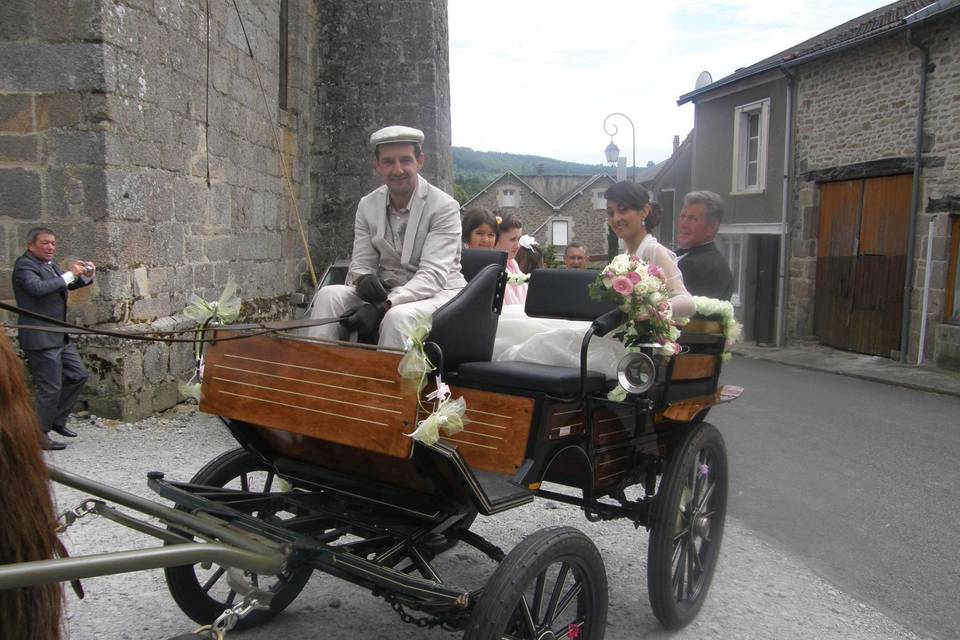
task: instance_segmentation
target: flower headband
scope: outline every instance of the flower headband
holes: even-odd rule
[[[535,249],[538,245],[536,239],[531,235],[522,235],[519,239],[519,245],[524,248],[531,251]]]

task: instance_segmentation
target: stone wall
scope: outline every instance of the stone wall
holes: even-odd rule
[[[89,325],[173,327],[191,292],[213,300],[231,277],[239,284],[246,315],[277,316],[289,292],[298,287],[303,258],[276,147],[272,123],[279,120],[279,134],[298,199],[307,200],[305,162],[310,111],[308,62],[312,20],[309,0],[291,1],[288,111],[279,112],[278,5],[258,3],[240,14],[255,57],[250,59],[240,20],[231,4],[213,5],[208,24],[201,2],[127,2],[17,3],[19,14],[4,21],[0,86],[4,136],[17,144],[0,144],[3,156],[0,226],[6,230],[3,270],[22,249],[25,229],[39,223],[51,226],[61,238],[60,257],[80,256],[98,263],[96,284],[71,297],[70,318]],[[191,347],[87,339],[81,348],[94,375],[85,394],[91,410],[105,415],[140,416],[178,401],[178,385],[192,365]],[[0,297],[9,298],[9,270],[0,272]]]
[[[207,3],[200,0],[61,0],[0,3],[0,299],[11,300],[10,271],[27,229],[40,223],[55,228],[60,238],[60,257],[79,256],[98,263],[97,283],[71,297],[70,319],[93,325],[170,328],[184,324],[180,313],[192,292],[213,300],[231,278],[239,284],[246,318],[286,315],[288,293],[310,288],[296,215],[281,167],[286,166],[318,267],[349,250],[355,201],[375,184],[365,139],[379,125],[404,121],[427,131],[428,179],[446,188],[451,182],[446,6],[443,0],[408,2],[401,7],[369,1],[347,3],[288,0],[287,109],[280,109],[280,2],[241,2],[239,19],[232,3]],[[84,339],[81,350],[94,375],[84,396],[93,412],[131,419],[173,405],[192,364],[191,347]]]
[[[912,171],[920,76],[920,51],[906,42],[901,33],[800,67],[797,74],[795,137],[795,164],[798,175],[829,175],[845,167],[878,161],[906,163]],[[925,355],[929,362],[939,350],[937,342],[956,340],[957,331],[937,328],[943,320],[948,256],[949,215],[958,213],[957,206],[960,181],[960,103],[956,99],[960,89],[960,17],[956,12],[934,25],[920,28],[915,39],[931,49],[925,114],[920,203],[915,231],[915,273],[910,326],[910,360],[917,359],[928,225],[931,219],[935,224],[927,339]],[[819,214],[817,181],[794,181],[788,324],[787,335],[804,336],[813,333],[812,306],[816,266],[817,222]]]
[[[385,125],[404,124],[422,129],[426,135],[424,149],[426,160],[422,175],[434,185],[452,194],[453,172],[451,144],[447,13],[446,0],[408,0],[400,4],[366,1],[318,0],[317,76],[315,86],[318,113],[315,119],[311,169],[314,197],[311,215],[311,244],[321,263],[348,256],[357,200],[381,183],[373,170],[373,156],[368,144],[370,134]]]

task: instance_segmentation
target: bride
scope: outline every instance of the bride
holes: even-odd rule
[[[659,266],[664,271],[673,318],[686,318],[695,314],[695,303],[683,285],[681,273],[675,263],[676,255],[658,242],[649,232],[659,224],[659,215],[651,216],[653,209],[648,192],[636,183],[621,181],[611,186],[605,193],[608,225],[624,243],[627,255],[635,255],[645,262]],[[504,306],[499,325],[492,359],[575,367],[579,365],[580,344],[589,323],[550,319],[531,318],[523,314],[522,305]],[[626,351],[622,344],[613,338],[593,338],[588,356],[588,369],[603,372],[610,378],[615,378],[617,364]]]

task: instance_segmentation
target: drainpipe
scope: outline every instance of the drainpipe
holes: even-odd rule
[[[913,29],[906,29],[906,40],[908,44],[921,50],[921,67],[918,108],[917,112],[911,208],[908,226],[909,233],[907,247],[905,277],[901,326],[900,351],[900,360],[905,363],[908,359],[911,297],[914,272],[914,261],[916,238],[916,228],[920,194],[920,185],[925,107],[929,57],[929,49],[914,40]]]
[[[786,78],[787,88],[784,145],[782,201],[781,230],[777,295],[777,308],[775,344],[777,348],[783,347],[786,319],[786,292],[789,249],[789,214],[791,197],[790,190],[791,185],[792,141],[793,110],[795,78],[789,71],[782,67],[780,69]]]

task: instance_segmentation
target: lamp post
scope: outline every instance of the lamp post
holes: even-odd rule
[[[611,163],[616,163],[619,156],[619,147],[613,142],[613,138],[618,132],[618,126],[614,123],[610,123],[608,129],[608,120],[612,117],[619,116],[625,119],[631,125],[632,139],[632,179],[635,183],[637,179],[636,158],[635,128],[634,124],[630,118],[624,114],[619,112],[614,112],[605,117],[603,124],[604,132],[612,138],[605,150],[606,160]]]

